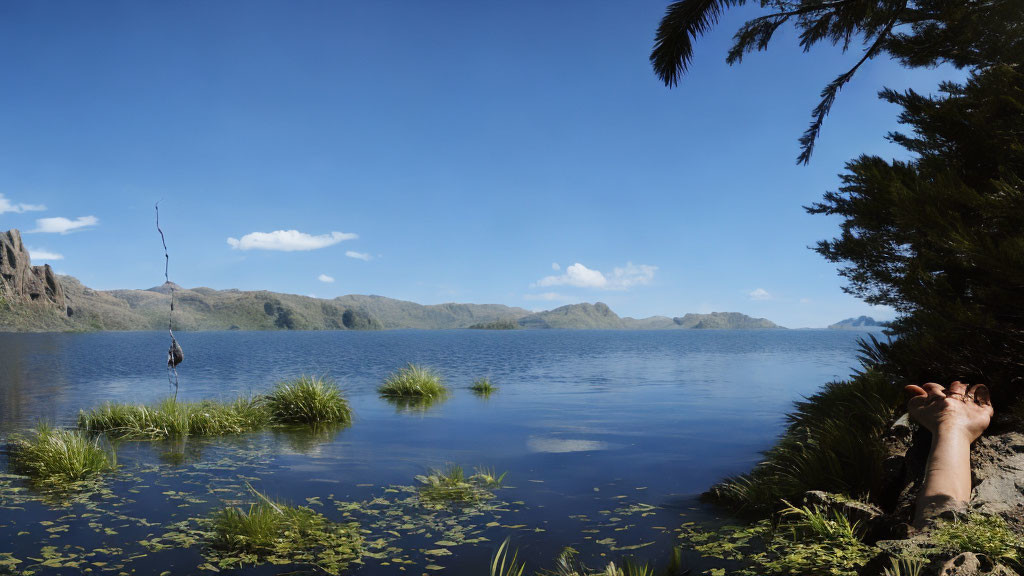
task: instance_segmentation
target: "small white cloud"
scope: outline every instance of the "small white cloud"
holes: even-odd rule
[[[50,261],[63,260],[64,256],[60,254],[43,249],[35,249],[26,247],[29,253],[30,259],[34,261]]]
[[[241,239],[229,237],[226,242],[234,249],[245,250],[298,251],[306,251],[319,249],[331,246],[346,240],[357,238],[359,236],[353,233],[333,232],[321,235],[312,235],[295,230],[279,230],[267,233],[263,232],[255,232],[244,235]]]
[[[561,267],[557,262],[553,262],[551,265],[552,270],[557,271],[561,270]]]
[[[362,253],[350,250],[344,254],[348,257],[365,261],[370,261],[373,257],[368,253]]]
[[[524,294],[522,299],[533,301],[558,301],[571,299],[567,296],[553,292],[545,292],[547,293],[533,294]]]
[[[0,194],[0,214],[11,212],[12,213],[22,213],[30,211],[42,211],[47,209],[44,205],[34,205],[21,203],[15,204],[9,200],[2,194]]]
[[[325,283],[331,283],[336,282],[334,278],[325,274],[321,274],[318,276],[318,280]]]
[[[749,293],[748,296],[753,300],[760,300],[758,301],[768,300],[772,299],[772,295],[768,292],[762,288],[757,288]]]
[[[658,267],[647,265],[635,265],[630,262],[623,267],[614,268],[611,274],[606,275],[598,270],[590,269],[580,263],[576,263],[567,267],[564,274],[544,277],[532,286],[540,287],[560,286],[564,285],[577,287],[613,290],[625,290],[638,285],[644,285],[650,283]]]
[[[95,216],[83,216],[73,220],[62,217],[57,217],[36,219],[36,229],[28,231],[34,233],[57,233],[65,235],[77,230],[97,225],[99,221]]]
[[[799,302],[802,304],[807,304],[812,302],[813,301],[809,298],[803,297],[805,298],[800,298]]]

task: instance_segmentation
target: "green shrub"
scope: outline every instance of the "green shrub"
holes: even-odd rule
[[[431,368],[411,364],[390,375],[378,390],[381,395],[387,397],[404,397],[435,398],[444,396],[448,394],[448,390],[444,385],[440,376]]]
[[[274,422],[287,424],[296,423],[309,424],[328,423],[351,424],[352,415],[350,407],[337,385],[330,381],[316,377],[303,376],[297,379],[278,383],[262,400],[268,411],[270,419]]]
[[[480,396],[488,396],[492,393],[497,390],[497,387],[493,386],[489,378],[484,377],[476,380],[470,387],[473,392]]]
[[[330,522],[322,515],[306,507],[295,507],[275,501],[252,489],[257,499],[247,510],[229,506],[213,514],[211,546],[216,552],[214,559],[221,569],[263,562],[275,564],[303,564],[318,568],[330,574],[340,574],[350,562],[361,558],[363,539],[355,523],[341,524]]]
[[[992,560],[1024,568],[1024,541],[1012,531],[1001,517],[972,514],[964,520],[957,519],[951,522],[947,522],[938,527],[934,534],[934,541],[946,551],[953,554],[972,552],[986,555]]]
[[[109,403],[97,408],[79,413],[78,425],[80,429],[94,433],[105,433],[115,437],[136,438],[157,438],[235,434],[251,431],[266,425],[268,415],[257,398],[241,398],[229,403],[206,400],[197,402],[190,402],[166,399],[153,406]]]
[[[782,500],[797,500],[810,490],[826,490],[856,497],[879,494],[885,454],[882,437],[902,403],[901,390],[882,374],[869,370],[848,382],[828,383],[822,391],[796,404],[796,410],[787,416],[788,424],[786,432],[776,445],[765,453],[765,459],[748,474],[726,480],[714,486],[707,496],[736,510],[752,513],[767,514],[777,509]]]
[[[91,438],[79,431],[52,428],[45,424],[39,424],[30,438],[17,438],[13,440],[11,448],[11,465],[13,469],[38,479],[58,482],[80,480],[113,468],[117,465],[113,453],[108,454],[95,438]]]

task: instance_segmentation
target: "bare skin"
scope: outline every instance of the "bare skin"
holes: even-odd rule
[[[935,383],[927,383],[922,386],[908,385],[905,389],[910,398],[908,402],[908,411],[913,418],[932,433],[932,441],[923,484],[918,496],[915,517],[915,526],[922,527],[928,518],[939,512],[968,502],[971,495],[970,446],[989,425],[993,412],[988,388],[981,383],[970,387],[956,380],[947,389]]]

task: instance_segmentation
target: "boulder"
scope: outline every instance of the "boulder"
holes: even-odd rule
[[[22,241],[20,232],[14,228],[8,231],[0,233],[0,295],[11,301],[35,302],[52,305],[66,315],[68,310],[65,294],[60,282],[49,265],[31,266],[30,256]]]

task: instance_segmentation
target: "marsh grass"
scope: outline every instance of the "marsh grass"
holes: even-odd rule
[[[250,504],[247,510],[232,506],[226,507],[214,513],[212,523],[211,547],[220,552],[216,559],[220,568],[267,562],[274,564],[302,564],[314,566],[330,574],[339,574],[349,563],[361,557],[363,539],[355,523],[340,524],[331,522],[322,515],[305,506],[295,507],[272,499],[250,487],[256,501]]]
[[[525,570],[525,564],[518,561],[518,551],[511,551],[511,559],[509,556],[510,550],[508,537],[506,538],[499,547],[491,560],[489,576],[522,576]]]
[[[35,428],[30,438],[17,438],[12,441],[10,458],[12,468],[36,479],[58,483],[77,481],[116,468],[116,454],[112,451],[108,452],[100,444],[98,438],[93,438],[79,431],[54,428],[42,423]]]
[[[319,377],[303,376],[294,380],[281,382],[261,399],[267,410],[270,419],[275,423],[288,424],[350,424],[352,419],[351,408],[337,385],[332,381]]]
[[[196,402],[181,401],[168,398],[152,406],[129,404],[108,403],[97,408],[79,413],[78,426],[84,431],[92,433],[105,433],[114,437],[142,439],[177,438],[188,436],[204,436],[238,434],[258,429],[268,424],[268,415],[259,399],[255,398],[240,398],[231,402],[223,402],[207,400]]]
[[[787,416],[788,424],[786,432],[776,445],[765,453],[764,460],[748,474],[724,480],[708,491],[708,497],[737,511],[765,516],[777,510],[781,500],[796,500],[809,490],[826,490],[855,497],[884,493],[879,483],[882,477],[885,454],[882,436],[902,403],[901,389],[882,374],[869,370],[849,381],[830,383],[820,392],[796,404],[796,410]]]
[[[972,552],[986,555],[992,560],[1012,565],[1018,568],[1024,568],[1024,541],[1012,531],[1002,517],[977,514],[970,514],[964,521],[958,518],[950,522],[943,523],[934,533],[934,541],[945,550],[953,554]]]
[[[476,395],[484,397],[489,396],[498,389],[491,382],[489,378],[484,377],[476,380],[470,387],[470,390],[474,392]]]
[[[439,398],[448,395],[448,389],[443,383],[441,376],[432,369],[410,363],[396,372],[388,376],[384,383],[378,388],[378,392],[385,397],[420,398]]]
[[[419,475],[414,478],[420,483],[418,491],[421,501],[432,503],[474,503],[493,498],[493,494],[489,489],[500,489],[507,472],[496,476],[493,470],[482,469],[478,468],[474,475],[467,477],[462,467],[454,464],[449,464],[442,469],[435,469],[424,475]]]

